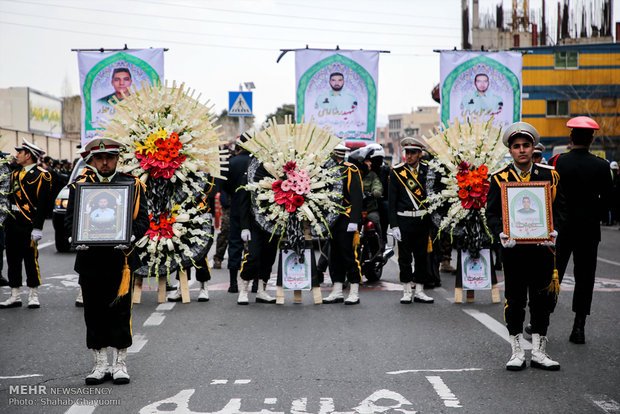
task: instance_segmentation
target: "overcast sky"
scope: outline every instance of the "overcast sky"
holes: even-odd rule
[[[439,79],[439,55],[432,50],[460,48],[460,0],[184,0],[81,0],[0,0],[0,88],[24,86],[59,97],[80,93],[76,53],[70,49],[121,48],[126,44],[130,48],[165,47],[165,79],[182,81],[202,94],[202,100],[210,99],[217,113],[228,106],[228,90],[237,90],[241,82],[254,81],[254,112],[259,123],[280,105],[295,102],[294,53],[289,53],[276,63],[281,49],[302,47],[380,50],[392,51],[380,57],[378,93],[378,125],[386,124],[388,114],[408,112],[417,106],[436,105],[429,94]],[[499,0],[480,0],[481,11],[492,11]],[[614,21],[620,21],[619,6],[614,11]],[[530,0],[532,9],[540,4],[540,0]],[[506,10],[510,9],[512,0],[504,0]],[[556,7],[552,0],[547,0],[547,8]],[[571,4],[579,4],[586,0],[571,0]],[[599,5],[603,0],[589,0]]]

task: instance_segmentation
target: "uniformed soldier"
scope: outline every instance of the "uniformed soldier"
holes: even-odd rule
[[[394,166],[390,175],[388,196],[389,206],[389,218],[392,234],[398,243],[398,250],[399,278],[403,288],[403,295],[400,302],[404,304],[409,304],[413,301],[421,303],[433,303],[434,299],[425,294],[424,285],[428,280],[427,257],[429,241],[429,221],[423,201],[427,196],[425,188],[428,166],[420,161],[425,144],[416,138],[407,137],[400,141],[401,148],[405,151],[405,162]],[[415,263],[415,271],[412,273],[412,259]],[[412,291],[412,282],[415,283],[415,295]]]
[[[11,176],[10,205],[12,215],[8,215],[5,221],[6,233],[6,253],[8,269],[8,277],[11,294],[9,298],[0,304],[0,308],[20,307],[22,304],[19,291],[22,285],[22,262],[25,268],[27,285],[29,289],[28,308],[40,308],[38,292],[38,287],[41,283],[37,244],[42,237],[42,230],[48,210],[51,194],[52,179],[50,173],[36,166],[38,159],[45,151],[24,139],[21,146],[15,147],[16,153],[16,163],[21,167],[13,172]]]
[[[91,372],[85,379],[87,385],[100,384],[111,374],[115,384],[128,384],[130,379],[126,366],[127,349],[132,343],[131,317],[133,277],[131,273],[142,265],[136,252],[129,245],[105,246],[94,246],[78,245],[74,269],[79,275],[79,282],[82,290],[86,331],[86,343],[88,348],[93,350],[95,364]],[[134,191],[132,195],[132,216],[131,241],[138,240],[144,235],[149,227],[148,210],[144,184],[135,177],[125,173],[117,172],[116,168],[122,143],[106,138],[95,138],[86,145],[82,153],[84,157],[92,157],[90,164],[92,168],[85,168],[80,176],[69,186],[70,190],[65,221],[66,234],[72,234],[74,214],[80,214],[75,203],[76,183],[134,183]],[[113,347],[113,365],[108,365],[107,347]]]
[[[474,84],[477,90],[464,96],[461,103],[461,109],[463,113],[468,112],[489,112],[492,114],[496,114],[500,113],[503,107],[503,99],[494,93],[488,91],[489,85],[489,78],[487,74],[483,73],[478,73],[475,77]]]
[[[488,224],[494,238],[498,237],[503,247],[502,254],[505,282],[505,299],[504,316],[510,336],[512,355],[505,367],[509,370],[520,370],[526,367],[525,354],[520,344],[528,295],[532,329],[532,348],[531,366],[547,370],[560,370],[560,364],[549,357],[546,352],[549,317],[555,305],[558,290],[550,289],[557,286],[552,282],[554,275],[554,258],[553,241],[536,244],[516,244],[515,240],[503,233],[501,182],[526,182],[533,181],[550,183],[554,229],[549,235],[554,239],[561,232],[563,220],[563,200],[558,173],[549,166],[531,163],[534,147],[539,141],[539,134],[533,126],[524,122],[518,122],[509,126],[504,132],[503,143],[508,147],[513,160],[511,164],[492,174],[486,213]]]
[[[606,161],[590,153],[589,149],[593,139],[594,131],[599,129],[598,124],[590,118],[581,116],[568,121],[567,126],[572,129],[570,134],[571,150],[557,157],[555,164],[556,171],[560,174],[565,191],[568,211],[566,229],[558,236],[558,269],[561,282],[571,255],[573,253],[575,286],[573,296],[572,309],[575,314],[574,324],[569,339],[574,344],[585,344],[585,319],[590,313],[596,269],[598,245],[601,237],[598,212],[608,210],[612,191],[612,181],[609,165]]]
[[[338,165],[344,181],[342,205],[347,211],[338,217],[330,229],[332,237],[330,242],[329,263],[330,275],[333,283],[333,287],[330,295],[323,299],[323,303],[329,304],[334,303],[340,303],[344,301],[345,305],[355,305],[360,303],[359,294],[359,287],[361,280],[361,265],[357,256],[357,247],[354,243],[362,213],[363,189],[361,175],[359,169],[350,163],[343,161]],[[343,284],[346,278],[350,284],[350,293],[345,301],[343,294]],[[334,157],[344,156],[341,150],[337,146]]]
[[[545,163],[543,157],[543,153],[545,149],[545,147],[542,143],[538,143],[534,148],[532,159],[532,162],[536,164]]]

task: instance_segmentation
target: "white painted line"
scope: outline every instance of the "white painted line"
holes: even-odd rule
[[[165,311],[172,310],[176,304],[175,302],[166,302],[160,304],[156,307],[156,311]]]
[[[218,385],[227,384],[228,382],[228,380],[226,379],[213,379],[210,385]]]
[[[597,395],[593,396],[588,394],[588,398],[591,399],[592,403],[602,410],[604,413],[611,414],[616,413],[620,413],[620,403],[619,403],[605,395]]]
[[[620,263],[618,262],[613,261],[599,257],[597,257],[597,261],[598,260],[605,263],[610,264],[617,266],[620,266]]]
[[[238,379],[234,381],[234,384],[247,384],[251,382],[251,380],[249,379]]]
[[[386,372],[386,374],[395,375],[407,373],[428,372],[458,372],[477,371],[481,371],[483,368],[463,368],[459,369],[420,369],[402,370]]]
[[[56,244],[55,243],[54,241],[51,241],[49,242],[38,244],[37,249],[40,250],[52,245]]]
[[[144,323],[143,326],[157,326],[161,324],[164,320],[165,319],[165,315],[161,312],[153,312],[149,317]]]
[[[457,408],[461,408],[460,402],[447,386],[442,380],[439,376],[426,376],[427,379],[431,384],[441,399],[443,400],[446,407]]]
[[[130,348],[128,348],[127,352],[130,353],[136,353],[140,352],[140,351],[148,341],[145,335],[143,334],[134,334],[133,337],[133,342]]]
[[[501,323],[487,314],[479,311],[475,309],[461,309],[466,313],[473,317],[485,326],[490,330],[500,336],[501,338],[510,343],[509,333],[505,325]],[[522,339],[521,344],[524,350],[531,350],[532,348],[531,342],[523,338]]]
[[[269,405],[273,405],[277,403],[277,398],[265,398],[264,400],[264,404]]]
[[[293,401],[291,405],[291,414],[298,414],[307,413],[306,409],[307,407],[307,398],[302,398],[294,400]]]
[[[9,376],[0,376],[0,379],[16,379],[27,378],[36,377],[40,377],[43,375],[41,374],[31,374],[27,375]]]
[[[320,398],[320,406],[318,414],[326,414],[333,413],[335,410],[335,406],[332,398]]]
[[[92,402],[92,406],[91,404],[87,405],[78,405],[77,403],[71,406],[65,413],[66,414],[88,414],[93,413],[97,406],[96,402]]]

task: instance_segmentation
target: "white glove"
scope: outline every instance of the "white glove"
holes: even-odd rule
[[[74,248],[79,251],[84,251],[89,249],[89,246],[85,245],[78,245]]]
[[[130,239],[130,242],[134,242],[136,238],[135,239],[135,235],[132,235]]]
[[[42,239],[42,235],[43,236],[42,230],[37,229],[33,229],[31,233],[31,237],[32,239],[35,243]]]
[[[250,230],[246,229],[243,229],[241,232],[241,238],[243,242],[249,242],[251,239],[251,234]]]
[[[509,238],[509,236],[502,232],[499,236],[500,237],[500,241],[503,247],[506,248],[512,248],[516,246],[516,241],[513,239]]]
[[[554,247],[556,243],[556,239],[558,234],[557,231],[553,230],[555,231],[550,232],[549,235],[552,239],[538,244],[539,246]]]
[[[393,228],[392,231],[392,235],[396,241],[397,240],[398,242],[402,241],[401,233],[399,229],[400,228]]]
[[[130,249],[130,246],[122,244],[114,246],[114,249],[122,250],[124,251]]]
[[[358,229],[358,225],[355,223],[349,223],[347,227],[347,232],[356,232]]]

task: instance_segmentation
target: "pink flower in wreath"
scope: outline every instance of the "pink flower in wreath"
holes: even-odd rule
[[[291,181],[287,179],[287,180],[282,181],[281,185],[280,187],[282,191],[286,192],[290,190],[292,185]]]

